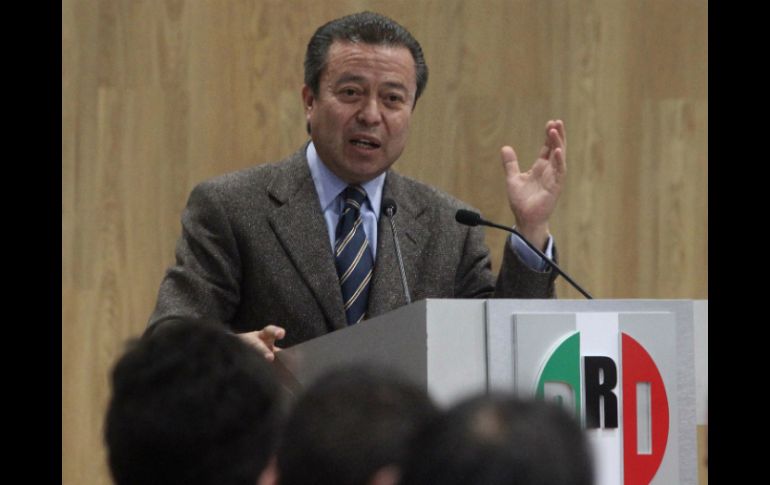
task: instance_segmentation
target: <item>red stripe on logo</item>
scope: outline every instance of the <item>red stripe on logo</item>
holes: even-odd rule
[[[669,408],[664,384],[658,368],[646,350],[634,338],[622,333],[623,425],[624,485],[649,484],[655,475],[662,461],[665,452],[669,430]],[[639,454],[637,447],[637,383],[650,383],[650,415],[646,417],[651,425],[651,454]]]

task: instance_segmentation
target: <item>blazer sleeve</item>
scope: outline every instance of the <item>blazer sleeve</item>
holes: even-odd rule
[[[534,270],[524,263],[506,239],[502,265],[497,280],[495,292],[495,298],[544,299],[556,297],[554,283],[557,273],[551,268],[542,272]],[[555,244],[553,250],[554,261],[557,261],[557,253]]]
[[[464,228],[462,233],[465,237],[462,243],[461,261],[456,270],[454,298],[493,298],[495,289],[495,279],[491,269],[490,251],[484,242],[484,235],[482,229],[478,227]]]
[[[496,281],[491,271],[491,263],[489,255],[489,250],[484,241],[483,231],[480,227],[470,228],[466,231],[461,260],[455,279],[455,298],[512,298],[517,299],[538,298],[542,299],[555,298],[555,288],[554,283],[557,273],[550,269],[544,272],[534,270],[521,260],[509,243],[506,241],[501,268]],[[556,247],[554,246],[554,258],[556,258]]]
[[[204,181],[193,189],[182,215],[182,233],[177,243],[175,264],[168,269],[160,286],[156,306],[149,320],[149,328],[161,320],[177,317],[205,318],[230,323],[240,302],[241,265],[237,241],[228,215],[212,185]]]

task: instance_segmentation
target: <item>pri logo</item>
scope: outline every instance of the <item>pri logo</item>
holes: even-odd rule
[[[669,434],[669,405],[665,387],[659,370],[650,355],[640,343],[625,332],[620,332],[620,342],[617,355],[618,362],[607,356],[581,354],[581,331],[576,331],[565,338],[547,358],[537,380],[536,397],[558,402],[581,419],[590,437],[603,442],[601,446],[612,448],[610,453],[622,456],[623,481],[625,485],[648,484],[653,479],[664,457]],[[618,425],[621,416],[622,426]]]

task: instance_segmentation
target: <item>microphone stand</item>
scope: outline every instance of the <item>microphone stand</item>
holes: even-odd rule
[[[383,201],[385,207],[385,211],[391,225],[394,243],[396,251],[402,283],[407,305],[411,303],[411,298],[409,292],[407,280],[403,261],[397,236],[397,232],[393,217],[397,209],[395,203],[392,199],[387,199]]]

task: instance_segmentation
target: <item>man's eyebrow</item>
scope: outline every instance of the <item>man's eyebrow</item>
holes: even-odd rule
[[[350,73],[341,75],[341,77],[337,79],[334,85],[337,86],[348,82],[363,83],[367,81],[364,76]],[[409,92],[408,88],[402,83],[395,81],[387,81],[382,83],[386,87],[394,89],[402,90],[406,92]]]
[[[339,78],[338,78],[334,85],[342,84],[348,82],[365,82],[366,80],[364,76],[353,74],[344,74]]]
[[[391,81],[389,82],[384,82],[383,85],[390,88],[401,90],[408,93],[409,91],[407,87],[403,84],[399,82]]]

